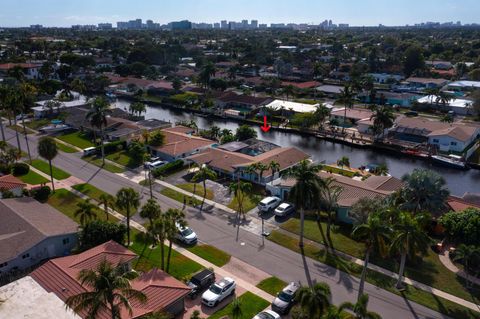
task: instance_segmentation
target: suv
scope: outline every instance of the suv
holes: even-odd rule
[[[150,167],[148,166],[155,162],[159,161],[161,159],[158,157],[152,157],[149,159],[150,160],[144,163],[144,168],[147,169]]]
[[[158,168],[162,166],[167,163],[164,161],[159,160],[157,161],[151,162],[147,162],[146,165],[147,168],[151,170]]]
[[[185,244],[190,245],[195,244],[197,241],[197,236],[195,232],[189,227],[187,226],[183,226],[178,223],[175,224],[177,229],[176,237],[177,239]]]
[[[227,297],[235,293],[236,284],[233,279],[225,276],[222,280],[217,283],[211,285],[208,290],[203,293],[202,298],[202,303],[209,307],[214,307],[223,300]]]
[[[292,282],[286,286],[277,296],[272,303],[272,310],[278,313],[283,314],[287,314],[293,305],[295,300],[294,299],[296,293],[300,286],[297,282]]]
[[[213,283],[215,282],[215,276],[214,272],[208,269],[205,269],[196,274],[187,282],[187,286],[192,289],[191,290],[189,294],[191,298],[191,299],[195,299],[199,293],[201,293],[204,289],[208,287]]]
[[[260,201],[258,204],[259,213],[266,212],[268,212],[274,209],[280,204],[281,200],[280,198],[273,196],[269,196],[271,197],[267,197]]]

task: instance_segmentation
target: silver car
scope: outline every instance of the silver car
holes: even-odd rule
[[[282,203],[276,208],[274,212],[276,216],[282,217],[286,216],[290,214],[294,211],[294,207],[292,204],[286,203]]]
[[[295,301],[294,299],[297,291],[300,287],[299,283],[295,282],[292,282],[286,286],[277,296],[272,303],[272,310],[278,313],[282,314],[286,314],[289,312]]]

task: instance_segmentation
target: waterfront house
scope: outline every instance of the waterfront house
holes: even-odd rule
[[[345,108],[338,108],[333,110],[330,114],[330,119],[337,121],[340,125],[344,125],[344,115],[346,121],[345,125],[348,127],[357,126],[358,122],[362,120],[370,120],[374,113],[370,110],[366,109],[352,108],[353,109],[347,108],[345,117]]]
[[[267,108],[271,108],[277,111],[283,110],[285,113],[290,113],[291,115],[294,113],[305,113],[314,112],[320,104],[311,104],[295,102],[277,99],[266,105]]]
[[[126,270],[131,270],[133,261],[137,259],[137,255],[115,241],[110,241],[76,255],[52,259],[34,271],[31,276],[46,292],[53,293],[64,302],[70,297],[91,290],[91,287],[85,286],[78,279],[78,274],[85,269],[95,269],[101,261],[105,260],[115,265],[119,265]],[[159,269],[154,268],[148,272],[141,274],[138,278],[131,280],[131,287],[142,292],[147,296],[147,301],[144,305],[135,300],[131,302],[132,314],[125,308],[121,307],[120,312],[121,318],[138,318],[161,311],[176,316],[183,313],[185,308],[185,298],[191,289],[184,284]],[[98,313],[97,318],[106,319],[112,317],[107,308],[102,310]],[[78,313],[83,319],[87,317],[87,311],[82,311]]]
[[[402,186],[402,182],[397,178],[390,176],[372,176],[363,181],[340,175],[330,173],[321,171],[318,175],[323,179],[330,178],[334,180],[333,184],[341,188],[341,191],[338,200],[338,207],[336,211],[336,221],[350,224],[354,222],[349,212],[351,207],[361,199],[366,198],[373,199],[377,197],[384,198],[390,195],[395,191],[399,190]],[[288,201],[288,196],[291,189],[296,184],[296,179],[292,178],[284,179],[279,178],[273,181],[273,183],[267,184],[267,190],[273,195]]]
[[[415,77],[411,77],[405,80],[405,82],[411,87],[415,89],[427,89],[440,88],[444,86],[450,82],[446,79],[440,78],[427,78]]]
[[[417,99],[418,104],[427,105],[432,108],[442,111],[451,111],[459,115],[469,115],[473,113],[473,101],[467,99],[455,98],[450,98],[446,104],[440,102],[440,98],[434,95],[429,95]]]
[[[320,85],[320,82],[314,81],[296,82],[286,81],[282,81],[281,84],[282,87],[293,86],[293,87],[301,90],[310,89],[314,88]]]
[[[231,91],[229,91],[222,94],[215,99],[215,104],[216,108],[226,111],[227,110],[235,110],[240,112],[246,115],[252,111],[262,107],[270,103],[273,99],[269,97],[258,97],[246,95],[240,95]]]
[[[26,186],[26,184],[16,177],[10,174],[8,175],[0,176],[0,200],[3,196],[3,192],[8,191],[12,193],[14,197],[20,197],[23,195],[23,191]]]
[[[51,100],[37,101],[31,109],[34,113],[34,118],[37,119],[54,116],[58,115],[59,113],[64,112],[68,109],[76,107],[84,107],[88,106],[88,102],[86,97],[78,95],[78,92],[73,95],[78,97],[70,101],[57,101]],[[58,106],[51,106],[52,101],[58,103]]]
[[[372,102],[369,92],[364,91],[358,94],[357,96],[360,101],[364,103],[379,104],[393,105],[397,105],[401,107],[411,107],[413,102],[422,97],[422,94],[415,93],[401,92],[381,91],[377,91],[374,99]]]
[[[13,271],[25,269],[35,265],[46,259],[69,254],[72,249],[76,246],[77,240],[77,229],[78,225],[59,211],[47,204],[43,204],[29,197],[23,197],[19,198],[0,199],[0,250],[0,275]]]
[[[448,84],[446,88],[446,90],[450,91],[459,92],[465,93],[480,89],[480,81],[471,81],[463,80],[461,81],[456,81]]]

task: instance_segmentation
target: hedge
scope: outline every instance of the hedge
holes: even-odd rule
[[[126,142],[124,141],[114,141],[116,142],[112,142],[105,144],[104,145],[104,150],[105,154],[109,154],[114,153],[118,151],[126,148]],[[97,154],[101,154],[101,146],[97,146],[96,149]]]
[[[184,162],[181,160],[176,160],[174,161],[166,164],[160,167],[153,170],[152,171],[152,176],[156,178],[166,175],[170,173],[175,172],[183,168]]]
[[[17,162],[19,163],[14,163],[12,167],[12,172],[14,176],[22,176],[28,174],[30,168],[29,164]]]

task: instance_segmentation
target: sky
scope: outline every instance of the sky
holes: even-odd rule
[[[28,26],[32,24],[41,24],[45,26],[54,26],[67,27],[73,24],[94,24],[105,22],[115,23],[137,18],[150,19],[163,24],[172,21],[187,19],[193,22],[218,22],[222,20],[235,21],[256,19],[261,23],[279,23],[284,22],[317,24],[326,19],[331,19],[335,23],[348,23],[355,26],[402,25],[430,21],[440,22],[457,21],[464,23],[480,23],[480,0],[1,0],[0,26],[5,27]]]

